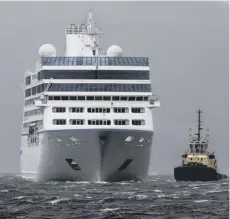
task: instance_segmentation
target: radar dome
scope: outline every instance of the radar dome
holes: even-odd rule
[[[38,52],[40,56],[56,56],[56,50],[54,46],[50,44],[45,44],[40,47]]]
[[[120,47],[116,45],[113,45],[109,47],[107,51],[107,56],[112,57],[117,57],[122,56],[123,52],[121,48],[122,47]]]

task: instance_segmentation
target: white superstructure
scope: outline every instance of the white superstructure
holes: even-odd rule
[[[21,147],[21,175],[34,175],[37,181],[58,180],[103,180],[108,181],[132,179],[142,180],[148,175],[148,171],[154,130],[153,126],[152,109],[160,106],[159,99],[152,94],[148,57],[124,57],[122,48],[116,45],[109,47],[106,54],[100,54],[99,37],[101,30],[95,28],[94,13],[90,11],[85,23],[78,26],[73,24],[68,26],[66,30],[66,51],[65,56],[57,56],[55,47],[48,43],[39,48],[39,60],[36,65],[36,70],[25,72],[25,95]]]

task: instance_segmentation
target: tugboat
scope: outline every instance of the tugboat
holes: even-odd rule
[[[201,111],[200,109],[197,111],[198,115],[198,131],[193,136],[191,133],[191,129],[189,129],[189,149],[182,156],[183,160],[182,161],[182,165],[178,166],[179,167],[174,168],[174,178],[178,181],[215,181],[228,177],[225,175],[217,172],[217,161],[214,152],[210,154],[207,150],[209,141],[208,138],[208,133],[204,138],[201,134],[202,127],[201,126]]]

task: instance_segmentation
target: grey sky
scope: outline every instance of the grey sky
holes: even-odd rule
[[[105,50],[112,44],[120,45],[123,49],[125,55],[136,56],[149,56],[151,64],[151,74],[153,82],[153,91],[161,97],[161,108],[154,110],[155,137],[150,172],[167,173],[173,173],[173,168],[181,163],[181,155],[188,146],[188,128],[196,126],[196,111],[199,106],[204,111],[203,118],[205,127],[210,128],[210,151],[215,150],[218,158],[219,169],[223,172],[228,173],[229,151],[228,147],[229,127],[228,68],[229,29],[228,16],[228,4],[220,2],[86,2],[0,2],[0,50],[1,84],[0,90],[1,102],[1,111],[0,115],[1,127],[0,137],[1,141],[0,166],[0,172],[19,172],[20,139],[23,102],[23,94],[20,86],[23,82],[24,71],[29,68],[33,69],[38,56],[37,51],[42,44],[51,43],[56,47],[58,55],[63,55],[65,47],[65,27],[70,23],[80,23],[89,8],[93,8],[97,15],[97,25],[105,31],[105,35],[101,39],[101,44]]]

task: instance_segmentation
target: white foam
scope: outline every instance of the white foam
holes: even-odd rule
[[[161,194],[156,196],[159,198],[165,198],[167,196],[163,194]]]
[[[99,210],[105,212],[106,212],[119,210],[121,208],[106,208],[104,209]]]
[[[58,198],[58,199],[50,201],[49,203],[52,203],[50,204],[55,205],[59,203],[60,202],[68,201],[70,199],[66,198]]]
[[[198,203],[208,202],[210,200],[196,200],[193,202]]]
[[[75,197],[80,197],[80,195],[78,194],[74,194]]]
[[[115,192],[114,195],[132,195],[136,192]]]
[[[141,195],[132,196],[128,197],[128,199],[132,199],[143,200],[148,198],[148,196],[147,195],[143,195],[139,194]]]
[[[19,196],[14,198],[19,200],[25,197],[23,196]]]

